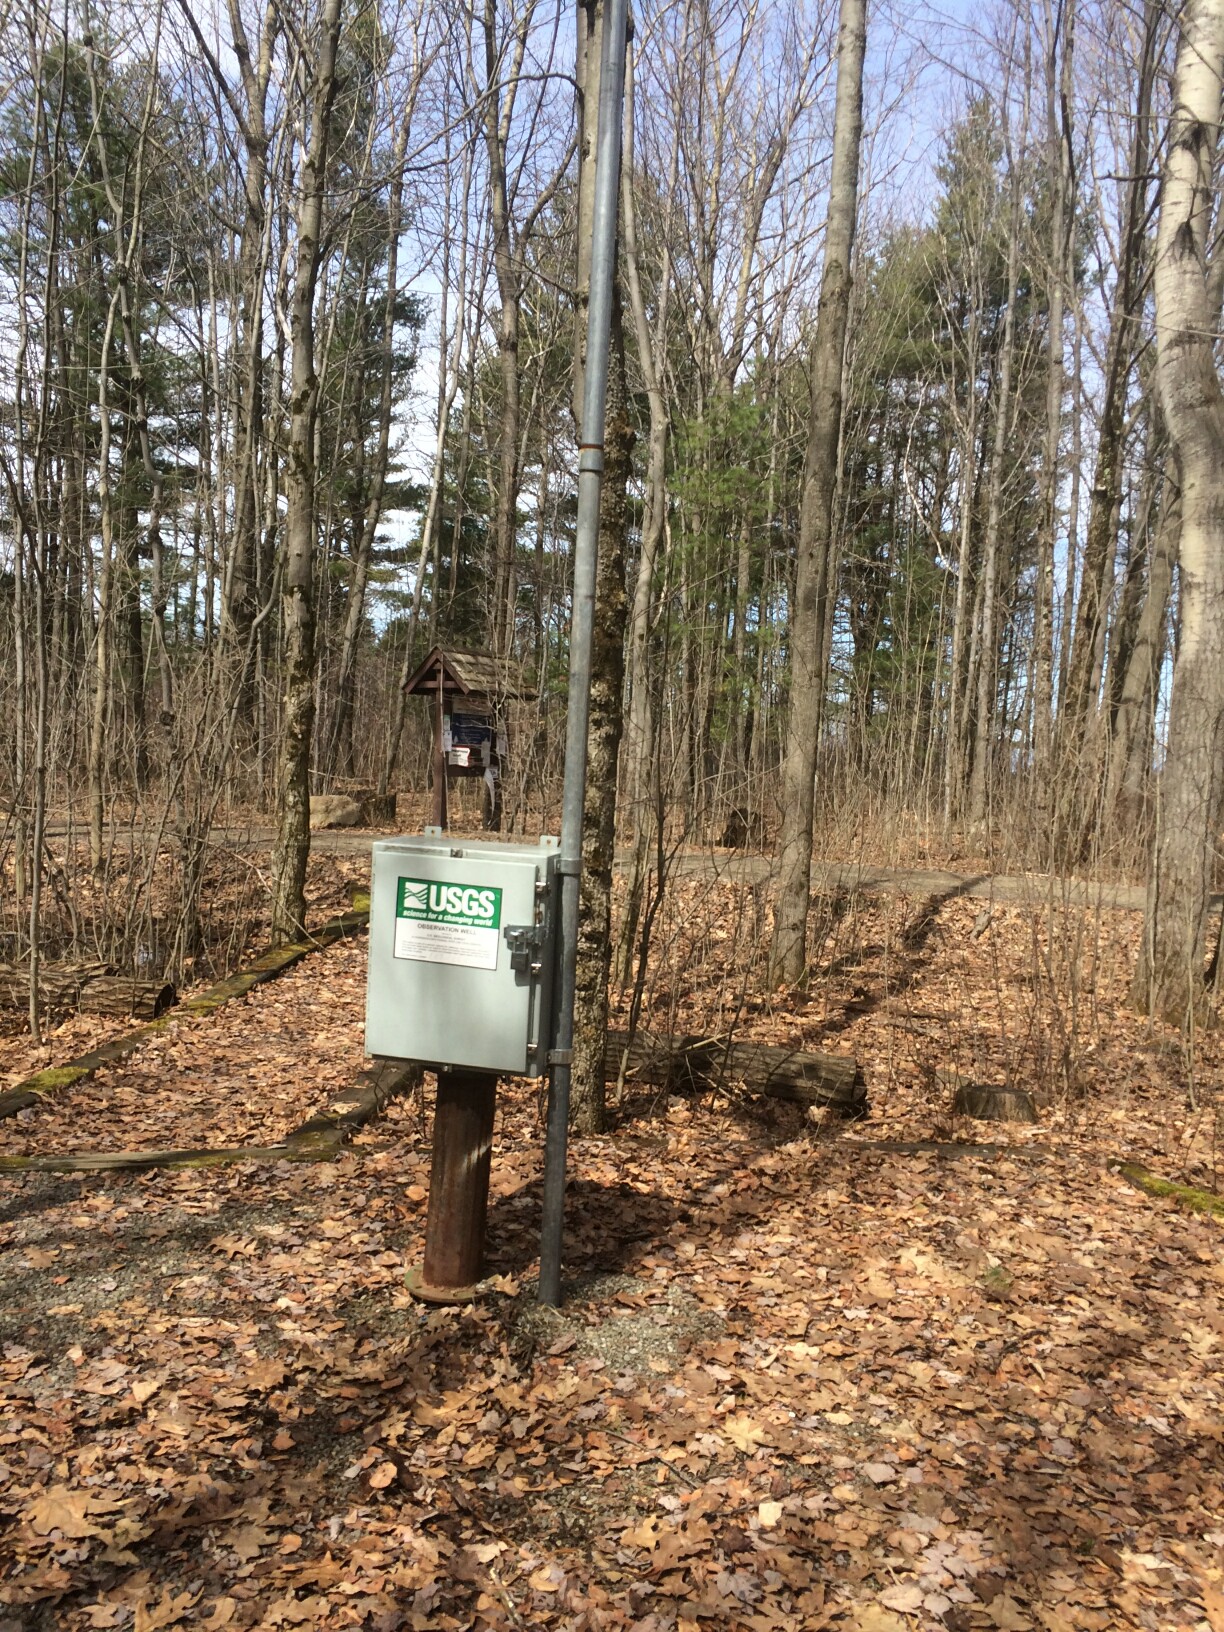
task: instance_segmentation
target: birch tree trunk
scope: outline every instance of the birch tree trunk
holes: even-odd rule
[[[286,508],[282,615],[284,650],[284,692],[276,770],[277,832],[273,856],[272,939],[274,944],[300,936],[305,924],[305,879],[309,850],[309,773],[314,721],[315,618],[314,597],[315,517],[315,428],[319,384],[315,367],[314,304],[323,255],[321,240],[331,113],[334,97],[341,0],[323,0],[309,128],[304,151],[297,216],[297,250],[291,320],[292,337],[288,459],[285,482]]]
[[[243,654],[257,610],[257,557],[259,549],[260,443],[264,435],[264,285],[268,261],[271,218],[268,199],[270,138],[267,107],[277,44],[285,19],[277,0],[266,0],[256,36],[249,35],[238,0],[227,0],[230,51],[237,67],[242,96],[235,90],[188,3],[181,4],[185,20],[241,135],[246,161],[242,177],[244,211],[239,236],[238,261],[239,299],[233,349],[235,410],[232,445],[233,529],[222,578],[222,624],[243,672],[240,706],[246,718],[253,716],[253,699]]]
[[[996,605],[1001,532],[1004,473],[1011,423],[1012,383],[1015,346],[1015,320],[1019,281],[1021,221],[1023,202],[1020,162],[1011,159],[1006,300],[988,494],[987,520],[983,548],[979,659],[976,673],[975,730],[969,785],[968,811],[970,823],[977,826],[985,821],[989,810],[994,739],[993,723],[997,690]],[[1020,142],[1027,138],[1028,98],[1026,86]]]
[[[1161,8],[1154,0],[1145,7],[1139,79],[1120,245],[1120,261],[1110,314],[1096,460],[1089,509],[1079,603],[1076,612],[1067,688],[1061,710],[1060,731],[1065,737],[1064,763],[1073,764],[1085,739],[1088,719],[1095,700],[1092,677],[1108,611],[1109,567],[1116,553],[1125,460],[1127,388],[1134,362],[1141,310],[1147,293],[1143,265],[1147,248],[1152,91],[1156,70],[1156,47]]]
[[[236,406],[235,453],[237,458],[234,525],[223,615],[239,652],[245,644],[255,613],[255,558],[258,547],[259,442],[263,428],[263,288],[267,254],[267,177],[269,144],[266,110],[279,18],[278,9],[269,3],[262,18],[256,53],[252,53],[236,0],[229,0],[231,38],[240,73],[245,101],[241,126],[247,157],[244,178],[245,213],[240,240],[241,305],[237,355],[241,370]],[[242,707],[249,712],[252,703],[249,688],[243,687]]]
[[[806,966],[806,929],[810,897],[815,765],[821,725],[825,673],[824,656],[832,596],[833,515],[842,406],[842,375],[851,283],[851,263],[856,217],[862,117],[862,82],[866,35],[866,0],[841,0],[832,164],[823,269],[811,373],[812,418],[806,452],[797,559],[797,579],[790,631],[791,694],[781,792],[783,813],[775,925],[769,972],[775,985],[801,980]]]
[[[99,588],[94,654],[94,670],[87,761],[87,774],[91,867],[95,878],[101,876],[104,860],[104,789],[106,740],[111,704],[115,553],[113,489],[111,475],[112,422],[109,395],[111,356],[118,306],[118,290],[111,297],[99,353],[97,394],[98,416],[97,494],[101,551],[98,573]]]
[[[450,294],[445,278],[451,252],[449,240],[452,215],[448,197],[445,220],[448,241],[444,249],[444,279],[440,307],[440,354],[445,360],[439,379],[434,453],[404,651],[398,681],[393,721],[377,784],[379,794],[386,794],[397,767],[407,715],[407,686],[418,660],[417,640],[425,583],[432,562],[434,572],[428,629],[434,630],[443,589],[439,576],[440,558],[438,549],[447,446],[450,435],[450,418],[464,372],[464,348],[469,336],[468,305],[477,303],[483,283],[477,272],[478,293],[469,290],[469,201],[472,187],[473,147],[466,145],[458,219],[453,235],[458,239],[458,269],[454,284],[456,313],[453,331],[448,343],[447,310]],[[470,391],[464,402],[464,429],[460,442],[456,492],[462,494],[464,463],[468,455],[467,424],[471,406]],[[462,497],[456,498],[460,513],[455,522],[451,572],[453,581],[457,566]],[[426,645],[434,644],[431,632]]]
[[[381,347],[380,387],[374,465],[355,550],[336,684],[337,702],[329,760],[335,772],[353,775],[352,740],[358,646],[365,616],[367,591],[375,540],[382,513],[390,456],[394,402],[393,397],[395,314],[398,291],[399,243],[402,229],[404,156],[410,127],[409,115],[404,117],[398,131],[392,156],[392,177],[388,205],[386,252],[386,279]]]
[[[1165,650],[1166,619],[1180,528],[1180,498],[1171,481],[1167,479],[1153,538],[1149,541],[1146,592],[1129,648],[1113,721],[1102,811],[1105,819],[1131,825],[1139,815],[1150,774],[1152,758],[1152,724]]]
[[[124,268],[117,275],[118,314],[127,369],[128,444],[137,448],[147,491],[148,520],[145,534],[152,571],[153,634],[161,689],[161,722],[164,730],[173,724],[173,681],[165,629],[166,603],[162,532],[164,497],[162,475],[154,456],[150,428],[150,409],[132,286],[138,279],[142,246],[142,188],[146,140],[152,121],[158,81],[150,74],[131,185],[133,195],[131,228]],[[114,182],[105,141],[99,141],[97,151],[99,172],[112,217],[118,228],[125,220],[124,202]],[[136,596],[134,652],[138,659],[142,648],[140,628],[138,522],[133,515],[131,528],[132,572]],[[85,51],[93,118],[100,127],[102,99],[92,46]],[[143,727],[143,699],[138,713],[142,729],[137,744],[137,767],[144,758]],[[169,743],[171,763],[177,763],[176,737]],[[143,676],[138,669],[133,684],[142,693]]]
[[[1070,50],[1074,0],[1046,0],[1046,77],[1048,162],[1052,184],[1047,366],[1046,429],[1042,476],[1033,662],[1033,756],[1040,798],[1044,802],[1051,793],[1049,771],[1053,742],[1054,674],[1054,566],[1059,514],[1059,477],[1063,402],[1065,386],[1064,347],[1065,285],[1067,262],[1067,145],[1070,135],[1062,126],[1067,110],[1060,102],[1058,68],[1060,41],[1064,61]]]
[[[1224,0],[1189,0],[1181,23],[1154,269],[1157,371],[1164,413],[1179,465],[1181,494],[1179,639],[1173,677],[1167,752],[1158,792],[1156,840],[1149,874],[1144,935],[1133,990],[1136,1005],[1173,1023],[1189,1028],[1205,1007],[1204,956],[1224,758],[1224,396],[1215,364],[1211,300],[1206,259],[1213,205],[1213,171],[1220,126],[1221,89],[1224,82]]]
[[[947,708],[947,740],[944,773],[944,821],[949,824],[959,815],[965,785],[964,764],[969,691],[964,655],[968,616],[968,587],[972,572],[972,527],[976,498],[974,473],[977,462],[977,401],[978,325],[976,311],[969,312],[967,351],[967,392],[965,418],[961,430],[961,465],[956,590],[954,606]]]
[[[520,474],[521,365],[519,356],[522,277],[522,238],[516,252],[511,219],[511,202],[507,172],[507,153],[519,82],[537,0],[529,0],[512,24],[513,54],[508,70],[501,61],[509,43],[498,39],[497,0],[484,0],[485,95],[484,117],[493,259],[501,305],[497,341],[502,393],[498,419],[499,464],[494,515],[494,544],[489,626],[491,645],[498,655],[509,656],[513,643],[514,623],[512,596]]]

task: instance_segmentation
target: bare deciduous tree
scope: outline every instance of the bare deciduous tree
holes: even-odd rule
[[[1133,993],[1139,1005],[1179,1025],[1190,1026],[1203,1009],[1207,920],[1224,772],[1224,397],[1215,361],[1208,255],[1224,70],[1224,3],[1220,0],[1189,0],[1181,20],[1155,260],[1157,366],[1162,405],[1176,454],[1180,480],[1179,627],[1165,761],[1159,784],[1156,841],[1149,880],[1145,928]]]
[[[815,770],[825,684],[825,646],[834,586],[830,583],[838,449],[842,411],[842,375],[850,295],[857,203],[862,114],[862,82],[866,35],[866,0],[842,0],[839,25],[837,91],[824,263],[811,370],[811,424],[806,453],[794,604],[790,621],[790,708],[781,789],[783,814],[774,935],[770,960],[771,978],[777,983],[799,981],[806,967],[806,930],[810,898]]]
[[[302,156],[296,219],[296,254],[291,317],[291,362],[282,613],[285,646],[283,707],[280,721],[276,779],[277,831],[273,859],[272,935],[274,942],[290,940],[302,934],[306,923],[305,879],[309,848],[309,778],[315,711],[315,487],[317,475],[315,429],[319,385],[315,349],[315,298],[324,254],[323,231],[332,110],[336,91],[336,59],[341,30],[341,0],[323,0],[313,52],[299,67],[310,79],[309,120],[301,135]]]

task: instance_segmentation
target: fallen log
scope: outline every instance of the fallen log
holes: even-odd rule
[[[158,1018],[178,1001],[174,986],[166,982],[141,980],[117,976],[99,976],[90,978],[82,985],[77,1005],[82,1013],[113,1015],[149,1020]]]
[[[109,966],[100,964],[48,965],[39,969],[38,984],[40,1010],[45,1013],[74,1011],[154,1020],[176,1002],[174,986],[161,981],[134,979],[113,974]],[[29,970],[8,965],[0,967],[0,1007],[26,1008],[29,998]]]
[[[826,1106],[847,1117],[864,1117],[868,1110],[866,1087],[856,1058],[799,1050],[777,1045],[706,1038],[636,1033],[631,1042],[626,1032],[609,1032],[605,1060],[605,1077],[619,1081],[623,1060],[626,1080],[649,1083],[673,1091],[698,1091],[730,1082],[740,1082],[749,1093],[803,1104]]]
[[[76,1009],[82,986],[88,981],[110,973],[112,967],[101,962],[73,964],[63,963],[47,963],[40,966],[38,975],[39,1005],[43,1012]],[[29,1000],[29,966],[0,964],[0,1007],[26,1008]]]
[[[1224,1197],[1210,1191],[1164,1179],[1154,1174],[1141,1163],[1132,1161],[1117,1163],[1117,1172],[1134,1187],[1155,1198],[1171,1200],[1193,1212],[1224,1218]]]
[[[129,1152],[86,1152],[56,1156],[0,1156],[0,1175],[25,1173],[64,1174],[99,1172],[127,1172],[134,1173],[173,1168],[201,1168],[245,1162],[314,1161],[331,1159],[339,1153],[339,1146],[328,1145],[325,1149],[292,1145],[286,1142],[276,1146],[154,1150]]]

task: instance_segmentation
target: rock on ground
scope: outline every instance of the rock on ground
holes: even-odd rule
[[[360,825],[362,813],[359,804],[344,795],[326,794],[313,796],[310,800],[310,826],[312,830],[341,827],[354,827]]]

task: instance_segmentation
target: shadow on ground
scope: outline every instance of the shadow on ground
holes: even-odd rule
[[[897,959],[886,976],[869,986],[861,984],[844,1004],[842,1014],[828,1019],[823,1028],[826,1035],[837,1035],[860,1019],[873,1013],[887,1000],[909,990],[923,966],[925,950],[937,923],[941,909],[948,901],[964,896],[991,876],[983,874],[962,880],[956,887],[928,896],[904,925],[897,941],[891,949],[882,942],[875,942],[840,956],[818,972],[819,979],[835,978],[891,951]]]
[[[681,1211],[671,1198],[624,1183],[608,1186],[585,1180],[572,1181],[566,1191],[565,1265],[569,1274],[631,1273],[643,1256],[672,1239]],[[538,1259],[542,1188],[540,1181],[534,1181],[507,1195],[494,1198],[490,1204],[487,1233],[486,1274],[521,1275]]]

